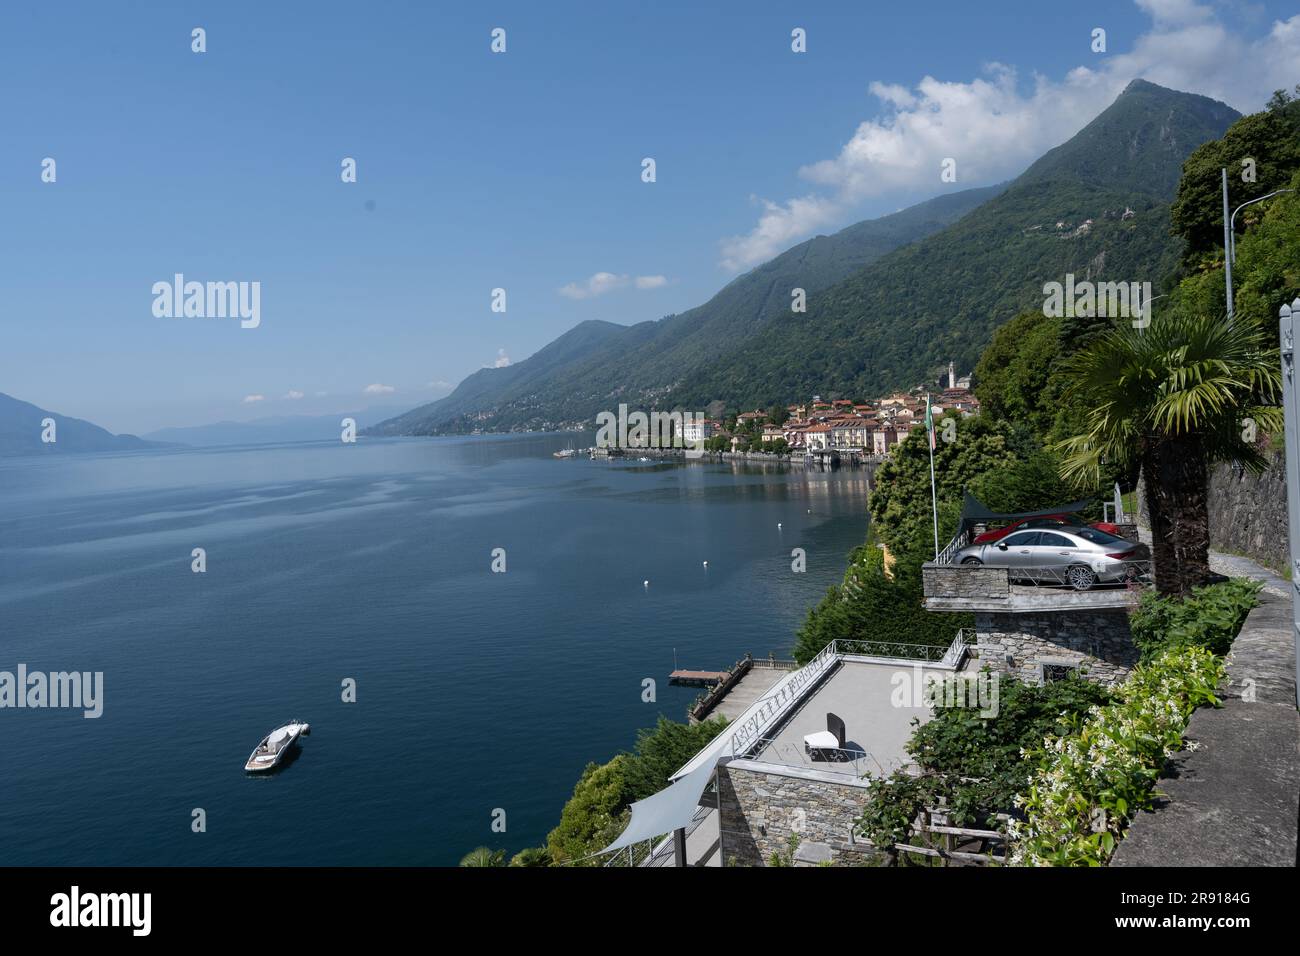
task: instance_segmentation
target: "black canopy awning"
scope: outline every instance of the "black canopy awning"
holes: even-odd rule
[[[1054,507],[1033,511],[1018,513],[1002,513],[994,512],[973,496],[970,492],[965,491],[961,517],[961,527],[958,531],[968,529],[977,523],[1006,522],[1022,519],[1052,515],[1076,513],[1085,509],[1092,503],[1092,499],[1085,499]]]

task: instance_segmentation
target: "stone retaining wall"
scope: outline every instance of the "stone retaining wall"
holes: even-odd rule
[[[1224,464],[1212,469],[1209,486],[1209,531],[1211,549],[1245,555],[1274,570],[1284,569],[1289,561],[1289,543],[1285,469],[1281,454],[1273,455],[1269,469],[1257,475]]]
[[[979,666],[1035,683],[1042,681],[1045,664],[1083,668],[1088,679],[1112,685],[1123,681],[1137,662],[1139,653],[1132,639],[1128,613],[1121,608],[1041,614],[975,613]]]
[[[1006,568],[976,567],[928,564],[923,566],[923,592],[927,598],[981,598],[1006,599],[1009,595],[1009,585],[1008,574]]]
[[[798,834],[801,843],[795,857],[795,865],[816,865],[824,861],[837,865],[858,865],[870,847],[850,840],[851,827],[865,808],[868,791],[850,776],[843,784],[747,769],[733,763],[719,768],[720,816],[723,866],[767,866],[773,853],[787,854],[791,834]]]

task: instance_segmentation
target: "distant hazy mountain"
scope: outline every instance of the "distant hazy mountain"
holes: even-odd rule
[[[1067,142],[1047,153],[1009,185],[949,195],[803,243],[732,282],[706,304],[683,314],[626,328],[585,322],[517,366],[476,372],[448,397],[375,427],[380,434],[414,434],[535,427],[585,420],[624,401],[635,407],[705,409],[714,399],[748,409],[820,394],[829,397],[864,397],[929,379],[951,359],[968,373],[996,327],[1026,308],[1041,307],[1043,284],[1073,274],[1079,279],[1159,282],[1176,268],[1181,242],[1170,235],[1169,209],[1184,161],[1198,145],[1221,136],[1240,114],[1218,101],[1134,80],[1115,102]],[[810,293],[807,314],[790,312],[790,290],[798,286]]]
[[[405,406],[387,406],[327,415],[270,416],[243,422],[224,421],[206,425],[183,427],[170,427],[147,433],[144,437],[155,441],[181,443],[196,446],[215,446],[276,443],[338,439],[341,431],[340,422],[345,417],[354,418],[360,429],[402,413]]]
[[[377,434],[423,434],[521,426],[538,427],[590,419],[612,402],[662,394],[689,371],[702,368],[733,351],[758,329],[791,309],[791,288],[802,287],[810,297],[892,250],[935,232],[997,195],[1004,186],[993,186],[941,196],[884,217],[855,224],[831,236],[818,236],[798,245],[728,284],[706,304],[684,313],[628,327],[601,321],[585,321],[525,360],[505,368],[484,368],[465,379],[451,395],[370,429]]]
[[[98,426],[83,420],[62,415],[0,393],[0,457],[9,456],[126,450],[158,447],[156,443],[131,435],[115,435]],[[45,419],[51,419],[55,422],[54,443],[42,442]]]

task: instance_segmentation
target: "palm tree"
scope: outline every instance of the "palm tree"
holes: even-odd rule
[[[505,865],[506,854],[504,850],[490,850],[489,848],[480,846],[472,850],[462,858],[459,864],[460,867],[497,867]]]
[[[542,867],[551,865],[551,857],[549,851],[546,847],[531,847],[519,851],[511,860],[509,865],[513,867]]]
[[[1054,446],[1065,454],[1061,471],[1065,479],[1094,488],[1100,484],[1102,466],[1128,469],[1139,466],[1145,479],[1153,537],[1155,584],[1161,595],[1184,595],[1208,579],[1208,477],[1211,464],[1232,460],[1258,472],[1267,464],[1254,442],[1254,436],[1282,430],[1280,362],[1276,349],[1268,349],[1263,331],[1246,323],[1229,324],[1221,317],[1189,314],[1175,310],[1140,331],[1127,322],[1108,330],[1061,366],[1070,380],[1065,396],[1084,410],[1082,432]]]

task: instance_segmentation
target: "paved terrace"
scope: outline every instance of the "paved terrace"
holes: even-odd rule
[[[1246,576],[1265,581],[1259,605],[1251,612],[1227,659],[1229,682],[1221,694],[1222,708],[1200,708],[1192,716],[1185,736],[1200,747],[1174,755],[1155,789],[1166,795],[1153,810],[1138,814],[1112,859],[1111,866],[1296,866],[1300,794],[1300,721],[1295,702],[1295,657],[1291,604],[1294,586],[1247,559],[1211,553],[1212,569],[1233,576]]]
[[[886,775],[911,762],[904,748],[913,731],[913,718],[925,723],[931,719],[930,707],[916,704],[912,688],[924,673],[951,678],[953,670],[903,661],[886,661],[846,657],[833,674],[817,687],[782,724],[750,761],[821,773],[858,777]],[[829,711],[845,721],[846,749],[853,754],[853,759],[838,761],[814,759],[804,751],[803,736],[827,729],[826,716]],[[894,697],[903,695],[906,706],[894,706]],[[901,680],[902,690],[894,690]],[[902,674],[906,681],[894,677]]]
[[[911,762],[903,747],[913,733],[912,718],[927,723],[932,717],[929,706],[893,706],[894,674],[907,674],[909,691],[917,671],[950,677],[954,672],[951,668],[922,663],[915,671],[911,661],[847,656],[834,672],[806,695],[794,713],[785,719],[761,750],[748,760],[736,761],[737,765],[789,775],[846,782],[864,775],[879,776]],[[702,805],[686,837],[687,866],[721,867],[718,812]],[[858,754],[854,759],[839,761],[812,760],[803,750],[803,735],[826,729],[826,711],[835,713],[846,721],[846,748]],[[734,720],[789,671],[770,668],[754,668],[727,695],[717,709]],[[645,866],[673,866],[673,854],[671,838],[661,841]],[[966,660],[966,669],[973,669],[975,661]]]

